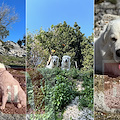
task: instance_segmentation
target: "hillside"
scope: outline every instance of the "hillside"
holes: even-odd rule
[[[25,64],[25,58],[26,54],[25,50],[25,46],[20,47],[18,44],[11,41],[5,41],[7,42],[0,41],[0,61],[6,65],[13,65],[24,66]]]

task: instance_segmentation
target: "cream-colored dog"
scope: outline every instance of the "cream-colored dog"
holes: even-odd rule
[[[100,36],[95,42],[95,58],[94,56],[95,62],[95,73],[105,74],[103,73],[104,71],[104,61],[112,61],[109,63],[115,63],[115,65],[113,64],[107,64],[105,65],[109,65],[111,66],[106,66],[106,68],[107,68],[105,72],[109,72],[114,75],[120,75],[120,71],[119,67],[120,61],[120,18],[115,20],[114,20],[110,22],[109,23],[104,31]]]
[[[55,56],[51,56],[50,63],[49,65],[46,65],[46,68],[52,69],[53,68],[58,67],[59,63],[59,57]]]
[[[62,57],[61,68],[63,71],[64,69],[69,70],[70,68],[71,62],[70,61],[71,57],[66,55]]]
[[[14,101],[12,102],[17,103],[17,107],[20,108],[23,106],[24,108],[26,105],[26,95],[25,93],[19,84],[19,82],[15,79],[13,77],[6,69],[4,65],[5,64],[0,63],[0,87],[2,91],[2,106],[0,106],[0,109],[5,109],[6,102],[8,102],[6,101],[10,102]]]

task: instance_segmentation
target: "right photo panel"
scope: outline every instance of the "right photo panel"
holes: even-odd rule
[[[120,120],[120,0],[95,0],[94,11],[94,36],[95,40],[94,41],[94,119],[97,120]]]

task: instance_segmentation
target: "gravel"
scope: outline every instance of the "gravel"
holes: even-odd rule
[[[66,108],[65,112],[63,114],[63,119],[61,120],[71,120],[69,119],[76,120],[94,120],[93,115],[92,117],[93,113],[93,112],[87,108],[85,108],[81,110],[78,109],[79,101],[79,96],[75,96],[77,97],[73,100],[72,101]],[[82,89],[82,83],[84,82],[77,81],[77,85],[78,91],[80,91],[84,89],[83,87]]]

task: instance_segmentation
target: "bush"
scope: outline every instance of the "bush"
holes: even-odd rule
[[[86,73],[84,73],[84,75],[82,77],[83,81],[84,79],[82,86],[83,88],[84,86],[84,91],[83,89],[80,93],[79,105],[79,109],[82,109],[83,107],[87,107],[91,109],[93,109],[93,70],[92,69],[90,70]]]
[[[44,76],[46,88],[46,97],[45,95],[46,101],[46,105],[50,105],[49,104],[54,106],[56,112],[57,111],[58,111],[64,108],[75,96],[76,91],[75,86],[75,82],[74,78],[75,76],[74,74],[72,78],[70,74],[68,71],[64,70],[62,71],[58,68],[55,69],[50,70],[48,69],[41,69],[39,70],[42,74]]]
[[[106,0],[107,2],[111,2],[113,4],[117,4],[117,0]]]
[[[41,116],[39,117],[44,116],[46,120],[47,118],[51,120],[52,120],[53,116],[55,118],[58,114],[58,112],[63,110],[71,101],[75,97],[77,92],[76,91],[75,82],[76,84],[76,79],[79,79],[79,70],[73,69],[69,70],[71,71],[62,70],[58,68],[52,69],[53,70],[49,69],[42,68],[37,70],[30,72],[29,73],[31,77],[33,86],[30,87],[29,86],[29,90],[28,92],[32,91],[30,88],[34,87],[33,88],[34,94],[34,96],[33,96],[29,94],[29,99],[30,101],[34,102],[31,100],[30,99],[34,97],[35,106],[35,110],[39,113],[43,107],[44,106],[45,115],[39,115]],[[42,84],[42,81],[45,81],[45,84]],[[43,77],[43,78],[40,76],[41,74]],[[29,104],[33,105],[32,103]],[[28,84],[30,84],[29,81]]]
[[[34,84],[30,87],[28,88],[32,88],[33,86],[34,95],[33,97],[29,94],[32,99],[34,97],[35,107],[36,112],[37,110],[37,114],[34,115],[34,120],[41,119],[45,118],[43,119],[47,120],[47,119],[51,120],[55,119],[58,120],[58,115],[60,119],[60,117],[59,112],[63,112],[65,107],[77,96],[80,96],[79,105],[79,109],[84,108],[82,107],[87,107],[91,109],[93,108],[93,72],[91,68],[88,72],[84,71],[80,71],[76,69],[70,69],[69,71],[63,70],[59,69],[61,68],[48,69],[44,68],[41,68],[31,72],[30,75],[32,79],[32,84]],[[76,88],[76,81],[80,80],[78,81],[83,80],[83,84],[82,85],[85,89],[78,93],[77,89]],[[40,113],[41,109],[44,110],[44,114],[42,114]],[[29,102],[34,102],[32,100]],[[29,81],[28,84],[30,84]],[[32,103],[30,104],[34,105]],[[31,89],[29,92],[30,93]],[[61,118],[62,120],[62,115]],[[33,117],[32,115],[31,117]],[[39,114],[41,115],[38,115]]]

